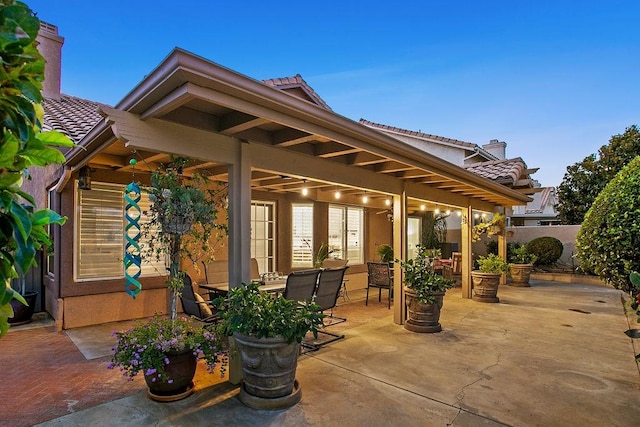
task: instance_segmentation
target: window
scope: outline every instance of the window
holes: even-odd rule
[[[114,279],[124,277],[124,267],[123,263],[124,249],[124,228],[125,224],[124,213],[124,185],[101,183],[93,181],[91,190],[79,190],[76,183],[76,217],[75,276],[76,280]],[[159,275],[167,274],[164,261],[156,262],[142,262],[142,276]],[[143,192],[139,204],[141,211],[148,210],[149,204],[148,195]],[[141,225],[149,219],[143,215],[140,221]],[[140,238],[140,244],[144,245],[144,238]]]
[[[363,242],[364,230],[364,208],[356,207],[329,205],[329,237],[328,242],[329,248],[333,251],[331,257],[349,260],[349,264],[364,264]]]
[[[313,267],[313,204],[292,204],[292,267]]]
[[[408,250],[407,257],[409,259],[414,259],[417,254],[416,251],[416,247],[420,242],[422,233],[421,232],[421,226],[422,220],[418,217],[407,217],[407,246]]]
[[[276,271],[275,248],[275,204],[271,202],[252,201],[251,206],[251,256],[257,260],[260,273]]]

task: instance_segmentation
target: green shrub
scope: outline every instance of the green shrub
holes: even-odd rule
[[[554,237],[548,236],[532,239],[526,246],[529,253],[536,256],[536,260],[535,265],[552,265],[560,259],[563,251],[563,245],[561,241]]]
[[[617,174],[597,197],[587,214],[578,234],[576,243],[577,255],[585,271],[593,271],[606,283],[627,292],[631,290],[629,275],[631,271],[640,271],[640,257],[637,252],[640,245],[640,156],[634,159]]]

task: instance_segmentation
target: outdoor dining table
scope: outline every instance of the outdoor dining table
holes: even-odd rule
[[[287,275],[267,278],[259,281],[260,289],[266,292],[273,293],[283,293],[286,287]],[[229,284],[200,284],[199,287],[208,291],[211,299],[221,296],[225,296],[229,289]]]

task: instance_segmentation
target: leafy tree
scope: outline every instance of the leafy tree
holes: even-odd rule
[[[44,60],[35,47],[35,41],[40,25],[39,21],[26,4],[13,0],[0,0],[0,228],[0,279],[3,283],[0,287],[0,337],[9,329],[7,319],[14,316],[10,301],[14,298],[25,304],[23,297],[11,288],[10,281],[18,276],[18,271],[24,273],[36,263],[35,254],[37,250],[51,244],[46,229],[49,224],[64,224],[65,218],[50,210],[36,210],[33,197],[20,189],[23,180],[29,177],[27,169],[32,166],[41,167],[51,163],[62,163],[65,159],[56,146],[73,146],[72,142],[60,133],[54,132],[40,133],[43,113],[41,89],[44,76]]]
[[[610,140],[608,145],[604,145],[599,149],[598,156],[592,154],[586,157],[580,162],[568,167],[562,182],[557,191],[559,202],[556,208],[563,223],[568,224],[581,224],[585,215],[600,192],[617,173],[636,156],[640,154],[640,131],[636,125],[632,125],[622,134],[614,135]]]
[[[637,251],[640,246],[640,156],[638,156],[620,171],[598,196],[587,213],[578,234],[576,244],[577,253],[582,268],[586,271],[593,271],[608,284],[628,292],[632,290],[629,275],[632,271],[640,271],[640,258]]]

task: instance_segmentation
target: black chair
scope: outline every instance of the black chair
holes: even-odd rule
[[[346,335],[332,333],[325,330],[326,327],[340,323],[345,322],[347,319],[333,315],[333,309],[336,305],[342,286],[345,272],[348,267],[344,267],[335,269],[325,269],[321,271],[319,278],[314,300],[315,303],[320,306],[321,311],[331,310],[331,314],[328,317],[330,320],[328,324],[324,323],[322,329],[318,331],[318,334],[329,336],[331,338],[324,340],[315,339],[311,340],[304,340],[302,345],[312,350],[317,350],[323,346],[338,340],[343,339]]]
[[[298,271],[290,273],[287,277],[286,285],[283,297],[292,300],[302,302],[309,302],[313,298],[316,288],[320,272],[319,268],[314,270]]]
[[[320,274],[320,276],[315,294],[315,298],[314,302],[320,306],[322,311],[330,310],[330,323],[324,326],[328,326],[346,321],[346,319],[333,315],[333,309],[337,304],[337,300],[340,295],[343,285],[345,272],[348,267],[346,265],[345,267],[332,269],[328,268],[324,269]]]
[[[389,309],[393,293],[393,282],[389,263],[383,262],[380,263],[376,262],[367,262],[368,272],[368,279],[365,305],[368,305],[369,288],[378,288],[379,292],[379,303],[381,300],[381,295],[382,289],[387,289],[389,293],[388,304]]]
[[[199,294],[194,291],[192,280],[188,274],[184,273],[183,280],[184,285],[180,297],[184,313],[195,319],[205,323],[218,323],[221,319],[215,312],[215,308],[210,302],[203,299]]]

